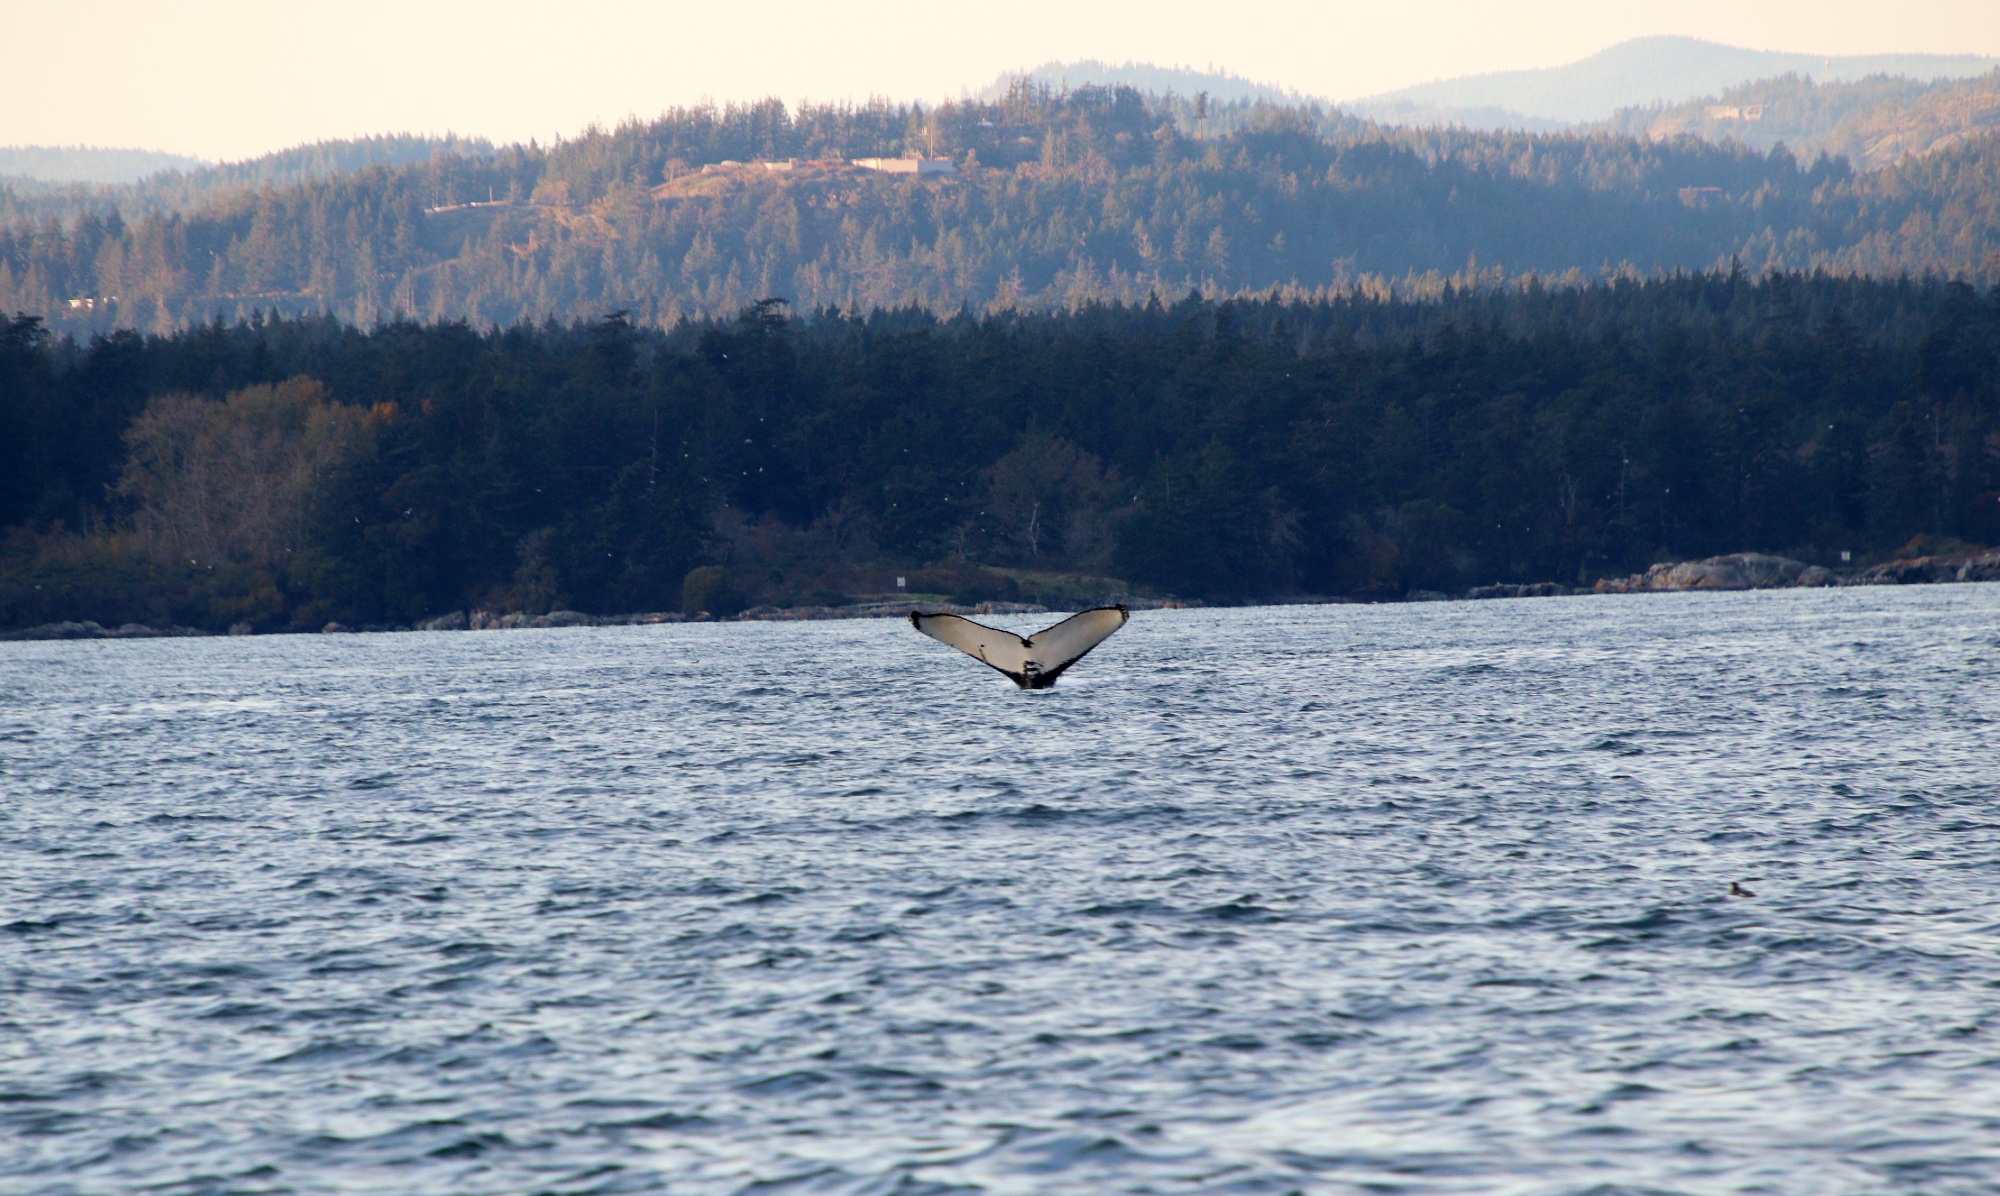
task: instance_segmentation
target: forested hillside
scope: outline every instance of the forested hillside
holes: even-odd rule
[[[1678,269],[1823,269],[1839,273],[1952,275],[1983,281],[2000,274],[2000,148],[1989,136],[1876,173],[1856,174],[1845,163],[1701,142],[1393,130],[1323,111],[1089,88],[1058,94],[1023,84],[997,103],[787,109],[781,104],[685,111],[545,147],[509,147],[481,157],[446,153],[282,185],[232,187],[170,206],[17,220],[0,230],[0,305],[80,330],[128,327],[160,332],[219,317],[326,312],[365,325],[402,315],[497,326],[625,312],[635,324],[667,328],[682,318],[724,317],[765,296],[785,297],[800,311],[921,305],[935,311],[1065,308],[1092,301],[1144,302],[1149,294],[1376,291],[1386,283],[1432,289],[1453,275],[1490,282],[1532,274],[1574,281]],[[867,173],[845,160],[921,152],[952,157],[956,174],[921,179]]]
[[[917,589],[966,599],[1076,596],[1079,574],[1211,601],[1305,593],[1381,597],[1495,581],[1587,582],[1672,558],[1763,548],[1823,563],[1887,552],[1916,535],[2000,543],[2000,295],[1953,284],[1731,273],[1510,292],[1448,290],[1431,301],[1179,302],[941,318],[919,310],[796,319],[774,301],[713,324],[647,330],[623,319],[485,331],[462,324],[391,323],[366,331],[323,317],[200,326],[162,337],[123,332],[82,345],[53,338],[30,317],[0,327],[0,626],[67,618],[270,628],[408,621],[470,607],[612,611],[849,601],[910,575]]]
[[[1694,136],[1714,142],[1737,141],[1764,152],[1783,145],[1802,159],[1823,155],[1845,158],[1858,170],[1871,170],[2000,133],[2000,70],[1967,79],[1921,81],[1905,77],[1875,76],[1859,80],[1829,83],[1792,75],[1748,83],[1690,103],[1628,109],[1588,131],[1666,139]]]

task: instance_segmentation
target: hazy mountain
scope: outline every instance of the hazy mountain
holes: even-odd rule
[[[398,134],[312,143],[237,162],[214,164],[186,158],[172,158],[177,163],[130,182],[44,182],[32,177],[0,178],[0,221],[55,218],[69,221],[87,212],[106,215],[115,210],[128,218],[148,213],[193,210],[223,193],[266,186],[288,186],[353,173],[373,166],[394,167],[423,162],[435,155],[476,158],[491,155],[495,148],[485,139]],[[61,152],[82,156],[142,151],[101,151],[79,147]]]
[[[1803,159],[1823,154],[1846,158],[1858,169],[1878,169],[1910,155],[1926,155],[2000,129],[2000,71],[1965,79],[1943,79],[1927,83],[1904,77],[1875,76],[1856,81],[1819,83],[1795,75],[1753,82],[1684,104],[1625,109],[1593,128],[1606,132],[1660,139],[1690,135],[1716,142],[1734,140],[1766,152],[1781,143]]]
[[[484,138],[464,138],[449,133],[441,137],[396,134],[310,143],[239,162],[212,165],[147,180],[154,190],[162,193],[178,190],[204,194],[236,187],[280,186],[337,176],[375,166],[395,167],[424,161],[437,154],[470,157],[490,156],[494,147]]]
[[[1686,37],[1658,36],[1630,40],[1562,67],[1480,74],[1428,83],[1376,95],[1342,106],[1351,112],[1394,123],[1462,123],[1476,127],[1530,127],[1529,121],[1581,122],[1606,120],[1621,108],[1688,101],[1754,80],[1794,74],[1821,82],[1858,80],[1873,75],[1905,76],[1923,81],[1983,74],[2000,66],[2000,59],[1970,55],[1906,55],[1828,56],[1743,49]]]
[[[1658,117],[1671,122],[1654,135],[1690,134],[1712,140],[1730,136],[1765,149],[1781,138],[1794,147],[1808,135],[1818,141],[1855,108],[1928,92],[1932,82],[1978,76],[2000,67],[2000,59],[1968,55],[1882,55],[1837,57],[1751,50],[1683,37],[1660,36],[1630,40],[1564,67],[1477,75],[1414,86],[1337,105],[1348,114],[1389,125],[1554,133],[1588,121],[1634,135],[1645,135]],[[1194,97],[1206,91],[1211,100],[1335,106],[1333,101],[1225,72],[1086,60],[1072,63],[1050,62],[1030,71],[1002,75],[978,94],[981,99],[1001,99],[1017,79],[1060,90],[1085,86],[1128,86],[1144,92]],[[1707,124],[1678,108],[1756,104],[1754,89],[1847,84],[1884,76],[1898,80],[1844,93],[1827,92],[1811,105],[1819,114],[1797,129],[1774,122],[1757,129]],[[1863,150],[1855,165],[1880,165],[1879,151]],[[1903,148],[1921,151],[1922,135]],[[1843,110],[1829,122],[1829,105]]]
[[[98,148],[78,145],[74,146],[24,146],[0,147],[0,175],[56,183],[70,182],[104,184],[129,183],[168,170],[194,171],[211,164],[197,158],[151,150],[128,148]]]
[[[1283,104],[1294,104],[1315,99],[1295,91],[1254,81],[1236,74],[1130,62],[1114,65],[1096,60],[1084,60],[1072,63],[1050,62],[1029,71],[1004,73],[978,93],[977,98],[990,101],[1005,97],[1016,80],[1023,79],[1058,91],[1086,86],[1111,87],[1126,86],[1142,92],[1194,97],[1206,92],[1213,101],[1264,101]]]

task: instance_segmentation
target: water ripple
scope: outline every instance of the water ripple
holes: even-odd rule
[[[1993,761],[2000,585],[1143,614],[1055,690],[1022,695],[892,622],[0,645],[0,1188],[26,1193],[897,1193],[1989,1193],[2000,1189],[2000,778]]]

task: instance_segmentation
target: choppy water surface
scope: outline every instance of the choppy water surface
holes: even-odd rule
[[[1995,1192],[2000,1179],[2000,585],[1404,606],[1143,613],[1052,691],[1029,695],[897,622],[0,645],[0,1187],[9,1192],[726,1193],[1256,1193]]]

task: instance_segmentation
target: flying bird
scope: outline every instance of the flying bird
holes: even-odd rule
[[[1089,609],[1026,638],[951,614],[928,614],[912,611],[909,617],[913,626],[923,634],[967,653],[1010,678],[1022,689],[1045,689],[1053,686],[1062,673],[1129,621],[1129,611],[1122,605]]]

